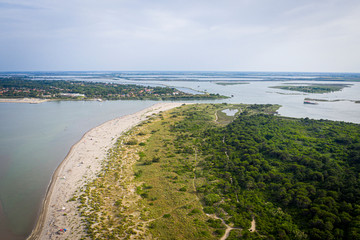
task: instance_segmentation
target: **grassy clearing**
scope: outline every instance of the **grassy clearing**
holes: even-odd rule
[[[194,169],[196,162],[194,148],[191,142],[185,143],[180,139],[187,133],[175,133],[171,130],[185,118],[180,110],[176,109],[162,114],[158,119],[147,125],[141,127],[152,135],[148,139],[146,145],[142,149],[143,157],[134,167],[135,172],[143,172],[135,181],[143,183],[143,187],[139,193],[143,196],[141,202],[145,207],[142,212],[143,219],[149,223],[148,227],[153,237],[171,239],[212,239],[216,237],[212,235],[213,229],[206,224],[208,218],[202,210],[202,206],[194,188]],[[178,144],[183,144],[183,152],[179,151]],[[183,106],[182,111],[191,108],[190,106]]]

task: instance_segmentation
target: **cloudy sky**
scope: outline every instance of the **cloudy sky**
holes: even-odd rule
[[[0,0],[0,71],[35,71],[118,70],[164,70],[247,71],[300,71],[323,72],[360,72],[360,0],[169,0],[7,0]]]

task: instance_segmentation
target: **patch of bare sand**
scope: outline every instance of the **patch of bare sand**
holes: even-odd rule
[[[28,238],[29,240],[38,239],[79,239],[83,236],[84,230],[79,216],[76,210],[76,203],[68,200],[74,196],[75,192],[83,186],[89,181],[95,178],[97,173],[101,168],[101,164],[107,155],[107,151],[114,145],[116,141],[122,134],[146,119],[149,116],[182,105],[182,103],[160,103],[139,112],[112,120],[92,129],[86,133],[80,141],[73,146],[67,156],[54,173],[46,195],[40,215],[37,223],[31,234]],[[67,229],[66,233],[57,234],[57,230]]]
[[[20,99],[14,98],[2,98],[1,100],[0,98],[0,102],[15,103],[25,103],[36,104],[46,102],[50,100],[46,99],[32,98],[18,98]]]

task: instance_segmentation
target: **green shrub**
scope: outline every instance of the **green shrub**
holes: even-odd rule
[[[124,144],[129,145],[137,145],[138,143],[139,142],[135,139],[132,139],[128,141]]]
[[[210,205],[210,206],[217,202],[219,202],[221,199],[219,195],[214,193],[210,194],[204,197],[204,198],[206,205]]]
[[[138,171],[134,173],[135,177],[136,178],[140,177],[143,173],[143,171],[142,170],[138,170]]]
[[[160,157],[156,156],[154,156],[152,160],[152,162],[157,163],[155,162],[160,162]]]
[[[187,215],[191,216],[195,214],[197,214],[201,213],[201,210],[194,208],[196,209],[194,209]]]
[[[208,214],[214,214],[215,212],[215,208],[210,206],[207,206],[203,208],[203,211]]]

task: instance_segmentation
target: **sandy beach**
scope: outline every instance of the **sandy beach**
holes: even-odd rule
[[[0,98],[0,102],[9,103],[24,103],[37,104],[49,101],[48,99],[29,98],[18,98],[20,99],[15,98],[11,99],[13,98]]]
[[[107,155],[107,151],[113,146],[118,138],[124,133],[144,120],[149,116],[182,105],[182,103],[158,103],[139,112],[108,121],[99,126],[92,129],[85,134],[80,141],[73,145],[66,157],[56,170],[49,185],[37,223],[28,239],[80,239],[84,230],[81,223],[81,219],[76,210],[76,201],[67,201],[72,198],[76,192],[90,180],[95,178],[97,173],[101,168],[101,164]],[[67,229],[66,233],[56,234],[57,230]]]

